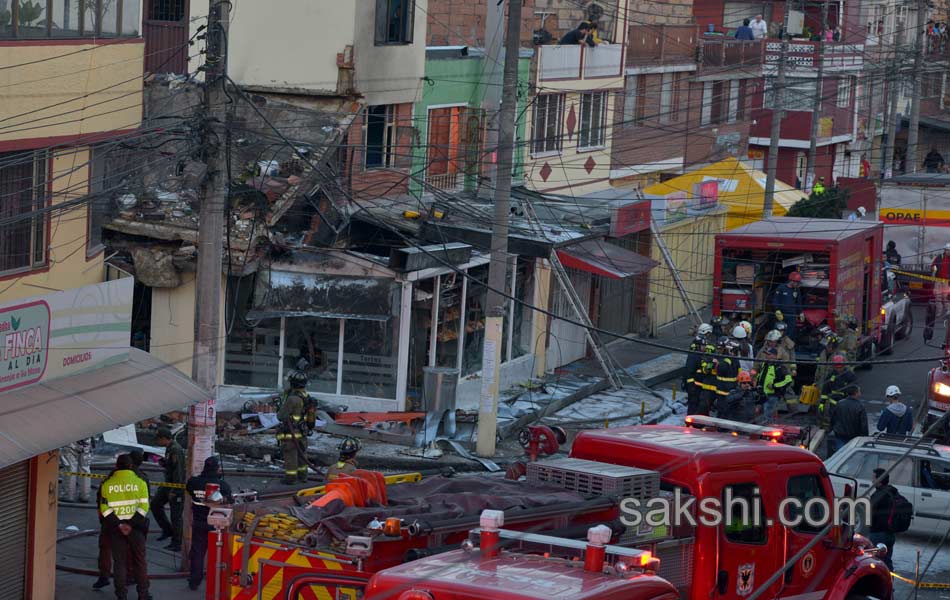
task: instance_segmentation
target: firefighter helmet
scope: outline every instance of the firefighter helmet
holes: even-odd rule
[[[738,324],[745,330],[746,334],[746,337],[751,337],[752,333],[752,324],[747,321],[743,320]]]
[[[339,447],[339,453],[341,458],[346,459],[351,458],[359,452],[361,448],[359,441],[351,437],[346,437],[341,443]]]
[[[780,321],[775,324],[775,330],[777,330],[780,334],[784,335],[785,332],[787,328],[787,323]]]
[[[740,371],[737,377],[737,383],[751,383],[752,381],[750,372],[744,371]]]
[[[737,339],[744,339],[747,337],[747,333],[745,329],[740,325],[736,325],[732,332],[732,336]]]
[[[836,366],[840,366],[839,365],[843,366],[846,362],[846,360],[844,356],[840,354],[836,354],[832,359],[832,363]]]
[[[800,273],[797,271],[793,271],[789,273],[788,277],[788,281],[791,282],[795,282],[799,283],[802,281],[802,277]]]
[[[705,336],[710,334],[714,331],[711,325],[707,323],[702,323],[697,330],[697,334],[700,336]]]
[[[725,336],[721,336],[718,340],[717,346],[720,348],[726,348],[730,341],[728,337]]]
[[[309,379],[306,373],[300,370],[294,369],[288,375],[288,382],[292,388],[305,388],[309,381]]]
[[[776,342],[780,341],[782,337],[782,333],[776,329],[768,332],[765,338],[767,342],[768,341]]]

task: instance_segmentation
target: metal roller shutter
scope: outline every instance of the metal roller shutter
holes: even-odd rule
[[[0,470],[0,545],[0,554],[3,558],[0,562],[0,598],[12,600],[25,598],[27,561],[29,502],[29,460],[1,469]]]

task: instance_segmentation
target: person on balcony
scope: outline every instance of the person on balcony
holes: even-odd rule
[[[768,34],[768,25],[763,19],[761,14],[758,14],[749,25],[754,33],[754,39],[764,39]]]
[[[583,20],[575,30],[570,31],[563,36],[558,43],[558,45],[581,45],[585,44],[593,46],[594,44],[593,40],[590,35],[591,31],[591,26],[589,22]]]
[[[750,25],[750,19],[744,19],[743,24],[736,29],[735,36],[735,40],[749,41],[753,41],[756,39],[753,31]]]

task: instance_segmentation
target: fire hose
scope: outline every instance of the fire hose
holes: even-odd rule
[[[98,577],[100,574],[98,570],[89,569],[85,569],[56,564],[56,570],[69,573],[94,577]],[[170,573],[148,574],[148,580],[168,580],[185,578],[189,576],[189,572],[178,572],[174,573]],[[57,538],[57,544],[64,541],[95,534],[99,534],[99,530],[82,530],[84,531],[74,532]]]

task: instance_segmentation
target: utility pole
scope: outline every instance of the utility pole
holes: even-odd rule
[[[767,169],[767,176],[763,210],[763,219],[768,219],[772,217],[779,145],[781,121],[784,117],[786,89],[785,70],[787,58],[788,44],[787,40],[789,36],[788,31],[789,15],[791,8],[791,0],[785,0],[785,5],[783,19],[783,25],[781,33],[781,51],[776,80],[773,86],[773,105],[770,142]]]
[[[487,158],[486,180],[483,184],[489,190],[495,189],[497,175],[497,153],[499,133],[500,104],[503,84],[502,77],[502,58],[504,54],[504,17],[506,0],[489,0],[487,4],[487,10],[485,36],[485,55],[482,68],[481,85],[483,92],[481,103],[483,114],[486,118],[485,141],[485,148],[492,150],[492,155]]]
[[[224,54],[230,17],[229,13],[236,0],[209,0],[203,109],[202,146],[207,173],[200,190],[199,248],[196,279],[195,335],[191,378],[209,393],[208,399],[191,408],[188,421],[187,477],[199,474],[207,457],[213,454],[216,419],[215,403],[220,351],[220,314],[223,250],[222,244],[225,230],[224,213],[227,184],[224,152],[228,149],[221,147],[227,116],[225,91],[227,58]],[[186,564],[191,541],[191,500],[185,493],[183,537],[183,559]]]
[[[891,49],[892,55],[890,63],[890,75],[886,79],[889,83],[887,112],[886,119],[887,125],[885,134],[886,138],[884,152],[884,163],[882,171],[882,178],[890,178],[893,174],[895,147],[895,141],[897,126],[897,106],[899,97],[900,79],[901,75],[898,60],[898,35],[895,24],[891,39]]]
[[[482,369],[482,386],[479,411],[476,454],[483,457],[494,457],[497,427],[497,415],[504,315],[508,299],[499,292],[505,288],[508,260],[508,221],[510,214],[510,200],[518,82],[518,62],[519,58],[522,5],[523,0],[509,0],[503,93],[499,120],[499,143],[497,149],[497,168],[488,283]]]
[[[924,29],[926,25],[927,0],[917,0],[917,16],[915,34],[915,52],[914,65],[912,73],[913,79],[913,90],[911,104],[911,112],[909,122],[906,161],[908,172],[916,172],[918,164],[917,155],[920,112],[920,104],[921,84],[923,76],[922,70],[924,53]]]
[[[828,28],[827,19],[828,9],[827,0],[822,1],[822,29],[819,41],[817,54],[818,66],[816,88],[816,92],[813,100],[812,115],[810,130],[809,152],[807,158],[807,164],[805,174],[805,179],[802,183],[804,192],[809,194],[816,178],[816,161],[818,128],[823,92],[823,87],[825,52],[824,33]]]

